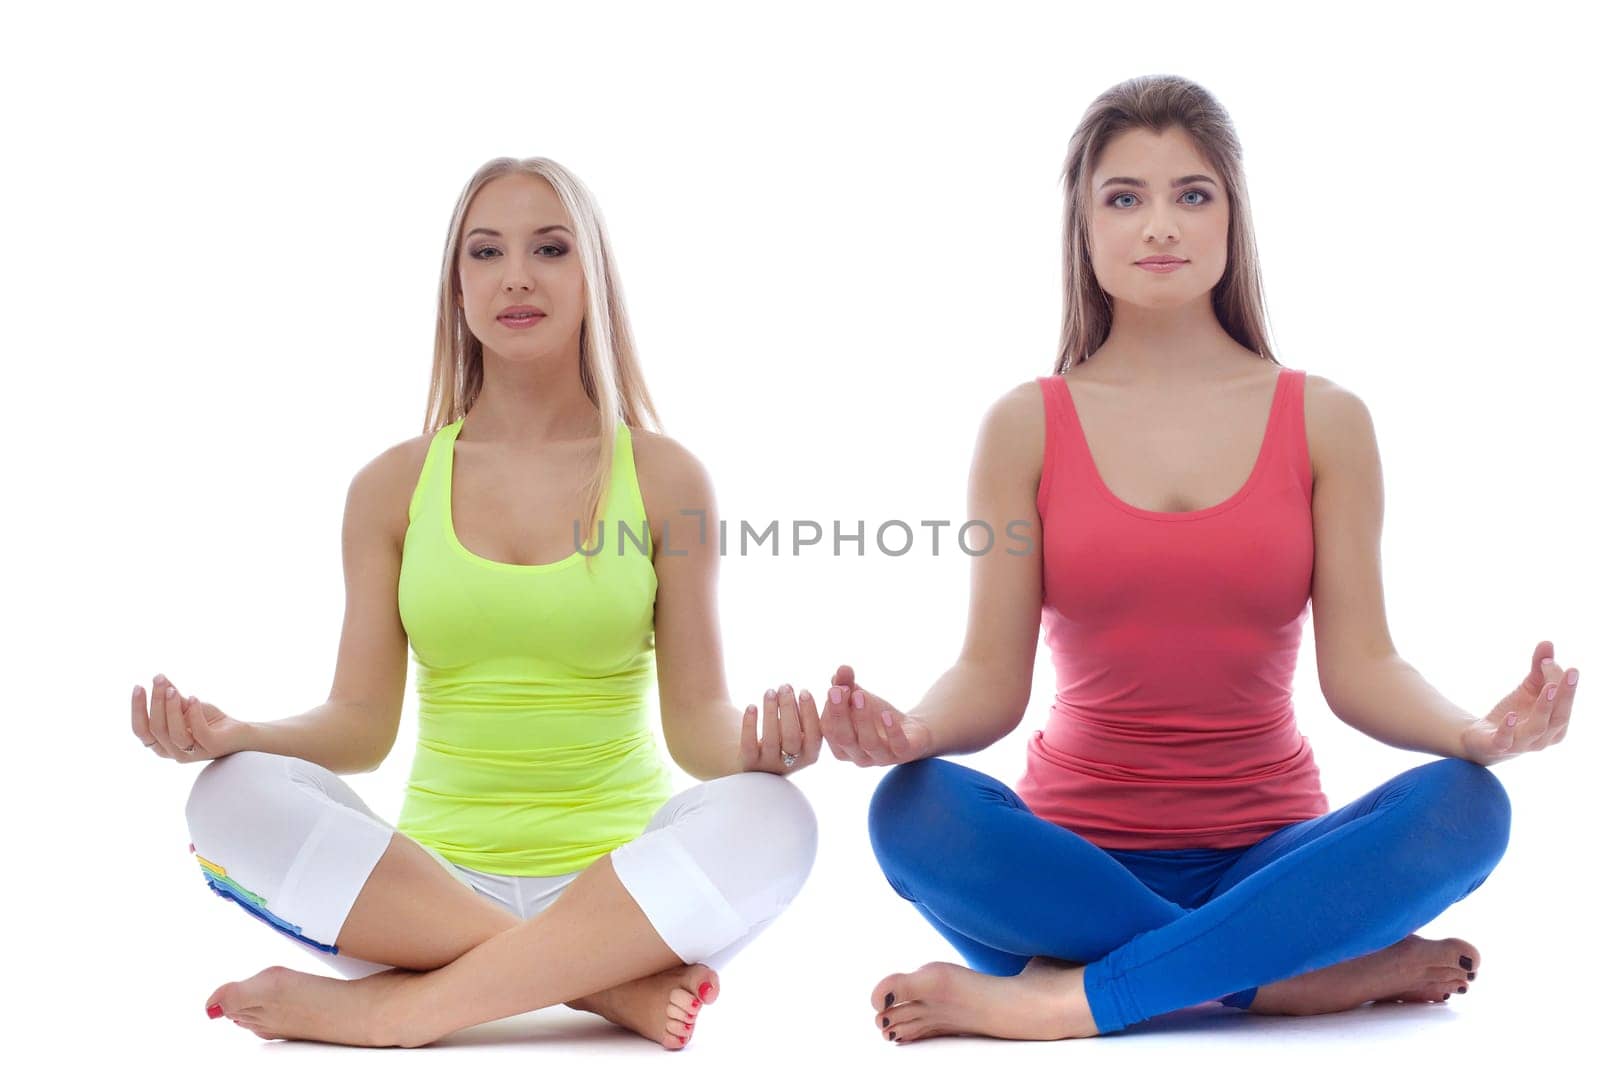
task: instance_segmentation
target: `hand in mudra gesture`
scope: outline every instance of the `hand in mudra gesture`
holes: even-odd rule
[[[1534,649],[1530,670],[1516,687],[1485,716],[1465,729],[1460,737],[1468,759],[1486,766],[1529,751],[1536,751],[1558,743],[1565,738],[1575,697],[1577,671],[1565,672],[1553,658],[1553,642],[1542,641]]]
[[[193,696],[183,697],[164,675],[157,674],[153,681],[148,710],[143,689],[135,685],[132,695],[132,730],[136,737],[155,755],[182,763],[212,760],[246,747],[248,724],[230,717],[215,706]]]
[[[932,747],[931,733],[925,724],[857,685],[852,667],[842,664],[835,672],[821,719],[822,733],[836,758],[851,761],[862,767],[902,764],[924,758]]]
[[[756,706],[747,705],[741,726],[740,761],[742,771],[760,771],[786,776],[815,762],[819,755],[822,739],[816,704],[807,690],[801,690],[798,696],[787,682],[776,689],[770,689],[765,693],[763,726],[758,739]]]

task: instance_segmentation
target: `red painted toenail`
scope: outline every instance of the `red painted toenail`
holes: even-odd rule
[[[214,1019],[219,1017],[223,1014],[223,1010],[219,1004],[207,1005],[206,1011],[209,1018]]]
[[[701,1002],[699,998],[693,998],[691,1006],[697,1008],[700,1006]]]
[[[698,990],[700,997],[704,999],[712,985],[708,982],[703,982],[700,986]]]

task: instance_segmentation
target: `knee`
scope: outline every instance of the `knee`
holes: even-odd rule
[[[256,751],[238,751],[211,761],[204,766],[193,782],[186,802],[185,813],[191,840],[197,850],[205,854],[207,843],[216,841],[221,834],[237,832],[239,818],[269,809],[273,792],[284,780],[287,757]]]
[[[950,796],[958,766],[941,758],[927,758],[893,766],[884,775],[873,792],[868,809],[869,839],[880,863],[892,862],[901,855],[908,843],[914,847],[945,823],[954,807]]]
[[[811,872],[818,849],[819,827],[813,807],[803,792],[786,777],[763,772],[745,772],[723,779],[727,808],[741,825],[734,836],[746,861],[759,867],[786,901],[796,896]]]
[[[1492,866],[1504,853],[1509,843],[1511,808],[1509,795],[1497,776],[1486,766],[1464,759],[1451,757],[1438,760],[1419,769],[1428,783],[1429,811],[1445,841],[1440,843],[1453,850],[1470,849],[1477,859]]]

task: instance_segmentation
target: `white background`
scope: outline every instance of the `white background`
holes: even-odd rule
[[[493,155],[552,156],[595,190],[611,231],[650,387],[672,435],[705,461],[728,519],[962,519],[968,463],[980,415],[1007,388],[1051,370],[1060,312],[1060,169],[1071,131],[1095,94],[1136,73],[1182,73],[1218,95],[1242,136],[1278,359],[1354,390],[1374,414],[1385,476],[1384,580],[1390,627],[1401,654],[1458,705],[1482,714],[1517,683],[1542,638],[1562,665],[1600,671],[1594,619],[1595,301],[1592,34],[1566,6],[1520,3],[1489,17],[1455,5],[1345,5],[1312,13],[1238,4],[850,6],[520,4],[389,7],[92,6],[7,17],[5,32],[7,364],[6,676],[13,694],[7,796],[10,1039],[41,1058],[138,1051],[170,1064],[259,1054],[332,1057],[342,1048],[266,1042],[201,1010],[211,989],[275,963],[314,970],[312,958],[206,890],[190,853],[181,809],[198,768],[151,757],[129,731],[129,691],[159,672],[244,720],[278,719],[319,705],[330,685],[344,602],[338,535],[349,478],[374,455],[421,430],[439,258],[452,205],[472,169]],[[1270,1049],[1317,1061],[1545,1052],[1582,1040],[1591,985],[1592,733],[1580,720],[1563,745],[1497,766],[1515,807],[1510,851],[1484,886],[1420,932],[1472,940],[1485,957],[1470,996],[1296,1021],[1193,1008],[1105,1040],[1059,1045],[944,1039],[890,1051],[877,1036],[866,995],[882,975],[957,956],[881,878],[865,838],[865,803],[881,773],[826,759],[796,777],[822,818],[821,856],[801,899],[723,973],[724,992],[687,1053],[706,1063],[880,1056],[1228,1060]],[[837,662],[856,664],[863,683],[908,708],[953,660],[965,624],[968,558],[923,543],[907,556],[728,556],[719,588],[729,684],[740,705],[784,680],[820,691]],[[650,1044],[559,1006],[447,1038],[437,1057],[653,1055]],[[1321,697],[1308,624],[1295,697],[1336,808],[1431,755],[1388,749],[1334,720]],[[1014,784],[1053,689],[1043,647],[1025,726],[967,763]],[[399,745],[384,767],[350,782],[385,819],[396,816],[416,725],[409,693]]]

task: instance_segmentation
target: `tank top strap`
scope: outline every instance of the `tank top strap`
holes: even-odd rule
[[[1042,392],[1045,416],[1044,447],[1036,503],[1038,515],[1045,516],[1052,485],[1057,479],[1057,469],[1065,459],[1061,454],[1063,447],[1070,447],[1075,437],[1071,430],[1072,410],[1064,379],[1060,374],[1050,374],[1036,378]]]
[[[1274,432],[1279,440],[1267,444],[1280,449],[1279,455],[1287,460],[1308,501],[1312,495],[1312,476],[1305,413],[1305,394],[1306,370],[1285,368],[1281,372],[1284,376],[1282,394],[1278,399],[1284,405],[1274,422]]]
[[[651,546],[651,537],[638,477],[632,430],[624,421],[619,420],[614,446],[612,473],[605,512],[613,519],[613,523],[625,522],[632,537],[643,543],[648,551]]]
[[[464,416],[441,427],[434,432],[408,506],[408,522],[415,522],[418,514],[425,510],[438,510],[433,498],[442,488],[442,468],[446,460],[444,450],[453,447],[453,443],[464,423]]]

